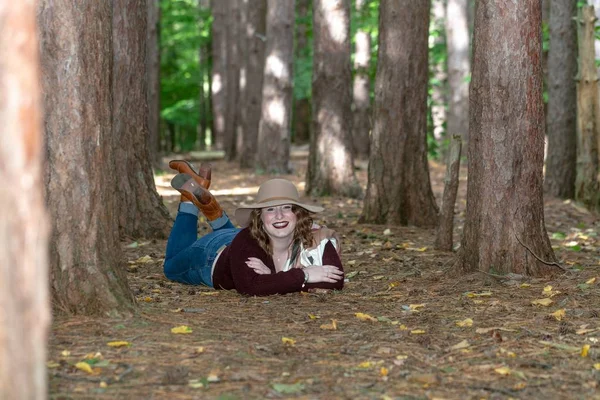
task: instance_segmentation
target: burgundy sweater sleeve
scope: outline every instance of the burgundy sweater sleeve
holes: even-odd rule
[[[338,267],[342,272],[344,271],[341,260],[338,253],[330,240],[326,245],[323,254],[322,265],[332,265]],[[306,284],[304,290],[313,288],[330,289],[334,289],[339,290],[343,289],[345,273],[342,279],[334,283],[323,282],[315,283],[310,283]]]

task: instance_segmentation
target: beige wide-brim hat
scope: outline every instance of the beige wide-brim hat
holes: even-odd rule
[[[249,225],[251,210],[288,204],[296,205],[314,213],[322,212],[324,208],[317,206],[305,204],[300,202],[298,191],[294,184],[289,180],[277,178],[269,180],[263,183],[259,189],[254,203],[240,207],[235,210],[235,218],[238,224],[244,228]]]

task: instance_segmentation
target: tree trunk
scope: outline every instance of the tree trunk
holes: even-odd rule
[[[352,197],[362,196],[362,190],[357,181],[354,173],[351,131],[351,110],[352,92],[350,26],[350,0],[314,0],[313,5],[313,28],[314,46],[312,92],[312,126],[306,192],[312,195],[340,195]]]
[[[296,0],[296,15],[295,50],[294,48],[295,57],[294,72],[297,77],[304,73],[303,69],[308,63],[304,62],[309,57],[308,53],[310,50],[308,36],[311,0]],[[311,107],[308,90],[294,90],[293,109],[293,142],[296,144],[303,144],[308,143],[310,139]],[[295,87],[297,88],[299,84],[296,80]]]
[[[548,76],[547,80],[548,100],[548,112],[546,118],[547,123],[548,151],[546,163],[545,190],[549,195],[565,198],[573,198],[576,178],[577,138],[577,94],[574,80],[577,73],[577,32],[574,20],[577,0],[556,0],[551,3],[550,18],[550,48],[548,60]]]
[[[468,23],[468,0],[448,0],[446,12],[446,32],[448,79],[448,93],[447,132],[449,138],[455,135],[461,135],[464,145],[468,140],[469,99],[468,94],[469,85],[468,80],[470,72],[470,37]]]
[[[262,102],[263,77],[265,60],[266,22],[267,0],[250,0],[246,10],[248,11],[246,28],[244,31],[248,55],[246,66],[246,85],[244,93],[245,98],[244,103],[243,128],[243,143],[240,161],[241,168],[254,168],[256,165],[257,144]]]
[[[353,117],[352,134],[354,157],[368,158],[369,154],[371,122],[370,81],[369,73],[369,68],[371,48],[371,42],[370,33],[359,28],[355,35],[355,53],[354,70],[355,68],[353,91]],[[365,0],[356,0],[356,11],[359,15],[364,12]]]
[[[148,129],[149,157],[150,163],[156,167],[159,165],[160,141],[160,60],[159,39],[160,13],[159,0],[147,0],[147,5],[146,60],[147,98],[148,112]]]
[[[117,174],[113,149],[111,80],[113,56],[112,45],[112,3],[83,0],[74,5],[70,0],[40,0],[38,18],[41,42],[41,59],[45,113],[45,139],[47,159],[45,180],[48,208],[55,225],[50,238],[51,289],[55,306],[66,313],[102,314],[112,312],[127,312],[132,308],[133,298],[128,288],[124,269],[120,266],[121,254],[118,236],[117,185],[115,181]]]
[[[42,120],[38,47],[34,1],[5,2],[0,9],[0,80],[2,87],[0,94],[0,122],[3,128],[0,150],[0,180],[3,184],[0,193],[0,296],[0,399],[44,399],[47,395],[46,347],[50,313],[50,309],[47,285],[48,275],[48,241],[49,225],[43,197],[41,120]]]
[[[239,70],[238,73],[238,92],[236,110],[236,148],[235,153],[236,157],[236,161],[240,162],[245,155],[243,154],[245,135],[244,129],[247,110],[246,108],[248,57],[248,43],[246,30],[248,21],[249,3],[245,1],[238,3],[239,25],[237,32],[236,41],[238,49]]]
[[[585,5],[580,11],[578,18],[579,24],[579,69],[577,87],[577,170],[575,193],[575,198],[591,210],[600,210],[600,192],[598,178],[599,167],[598,152],[598,143],[600,124],[598,85],[598,78],[595,66],[594,39],[594,24],[596,20],[593,7]]]
[[[439,147],[440,152],[444,158],[448,147],[443,144],[447,136],[445,131],[447,115],[446,116],[447,92],[447,68],[446,63],[441,60],[437,60],[432,57],[429,62],[430,73],[432,77],[430,91],[430,100],[431,120],[434,137]],[[431,28],[436,34],[432,39],[434,48],[444,49],[445,45],[445,30],[446,12],[444,0],[432,0],[431,13],[432,20],[430,21]],[[436,53],[432,51],[432,56]]]
[[[439,222],[437,229],[435,243],[435,249],[445,251],[452,251],[453,245],[454,210],[459,184],[460,160],[462,143],[460,135],[455,135],[451,138],[450,147],[448,153],[444,183],[443,199],[440,213]]]
[[[473,69],[470,93],[470,134],[468,164],[469,171],[466,218],[462,241],[462,252],[457,265],[464,272],[480,271],[498,273],[514,273],[538,276],[560,271],[553,264],[556,260],[545,229],[543,204],[542,175],[544,151],[544,116],[542,94],[542,73],[541,2],[532,1],[499,3],[493,0],[479,0],[476,10],[473,55]]]
[[[376,94],[374,112],[374,123],[371,140],[367,191],[361,221],[366,222],[434,227],[438,219],[438,211],[431,187],[427,157],[426,131],[427,127],[428,49],[429,1],[406,1],[382,0],[380,8],[380,19],[377,73],[375,87]]]
[[[212,65],[211,86],[213,118],[213,125],[212,134],[214,139],[212,143],[216,150],[224,150],[224,142],[226,117],[227,97],[227,57],[228,53],[227,48],[227,7],[228,1],[220,0],[211,0],[211,9],[213,14],[212,31]]]
[[[258,140],[259,146],[257,163],[259,168],[268,173],[289,173],[290,137],[292,97],[292,87],[293,37],[294,1],[268,0],[266,26],[267,38],[262,96],[263,97]]]
[[[239,103],[240,86],[239,84],[240,72],[239,42],[238,44],[240,20],[240,3],[236,0],[223,0],[227,5],[227,19],[228,23],[226,31],[227,57],[226,72],[227,75],[225,116],[224,145],[225,156],[226,160],[231,161],[236,160],[237,138],[237,128],[239,120]]]
[[[119,233],[131,237],[164,238],[168,237],[171,220],[168,212],[156,190],[150,158],[148,123],[148,115],[146,82],[144,74],[138,72],[145,69],[147,12],[146,0],[113,0],[113,112],[112,123],[116,164],[116,175],[111,177],[118,182],[117,207],[119,218]]]

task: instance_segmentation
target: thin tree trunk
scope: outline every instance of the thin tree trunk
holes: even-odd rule
[[[0,80],[2,87],[0,94],[0,119],[3,129],[0,145],[0,222],[0,363],[0,399],[44,399],[47,395],[46,347],[50,313],[48,290],[48,245],[49,223],[43,196],[42,159],[42,137],[41,122],[42,118],[38,48],[34,1],[5,2],[0,8]]]
[[[147,94],[148,116],[148,138],[150,158],[150,163],[156,167],[159,165],[160,141],[160,58],[159,41],[160,13],[159,0],[147,0],[147,22],[146,45],[147,50],[146,57]]]
[[[259,168],[268,173],[289,173],[290,137],[292,97],[292,85],[293,73],[292,69],[293,55],[293,33],[294,1],[267,0],[268,11],[267,18],[267,33],[266,56],[262,96],[263,98],[258,140],[259,145],[257,164]]]
[[[374,124],[371,139],[367,193],[361,218],[363,222],[424,226],[434,227],[438,220],[438,208],[431,188],[427,155],[426,131],[427,127],[428,51],[429,1],[382,0],[380,8],[380,20],[377,73],[375,87]]]
[[[548,76],[547,80],[548,100],[548,112],[546,116],[548,143],[548,151],[546,165],[545,190],[549,195],[565,198],[573,198],[576,178],[577,140],[577,94],[575,82],[575,77],[577,73],[577,33],[575,21],[576,7],[577,0],[556,0],[551,3],[550,18],[550,48],[548,62]]]
[[[433,124],[433,135],[444,157],[448,149],[442,144],[446,137],[452,137],[446,135],[446,125],[447,115],[446,111],[447,97],[447,78],[446,63],[434,59],[430,59],[429,66],[433,80],[431,80],[430,97],[431,120]],[[444,0],[432,0],[432,19],[430,23],[433,30],[438,33],[433,39],[433,43],[434,47],[443,48],[445,41],[445,22],[446,20]]]
[[[312,126],[306,192],[312,195],[342,195],[352,197],[360,197],[363,192],[356,179],[353,163],[351,128],[352,115],[351,110],[352,93],[350,27],[350,0],[314,0],[313,5],[313,29],[314,45],[313,68]]]
[[[147,94],[145,75],[138,72],[145,68],[146,52],[146,41],[147,11],[146,0],[113,0],[113,106],[112,129],[114,140],[114,149],[116,160],[116,175],[112,178],[118,182],[117,207],[119,218],[119,230],[122,235],[133,237],[164,238],[168,237],[171,220],[168,212],[156,190],[150,158],[151,152],[149,146]]]
[[[244,148],[244,143],[246,134],[244,130],[247,111],[246,102],[247,94],[248,50],[247,28],[249,7],[254,6],[246,1],[238,3],[239,12],[239,26],[237,30],[236,42],[238,49],[239,70],[238,73],[238,92],[236,110],[236,148],[235,153],[237,162],[240,162],[245,155],[243,152]]]
[[[459,184],[460,161],[462,142],[460,135],[454,135],[451,140],[449,149],[444,182],[443,200],[436,234],[435,249],[446,251],[452,251],[453,243],[454,210]]]
[[[295,62],[294,66],[296,77],[303,73],[301,69],[296,69],[297,67],[302,68],[306,63],[304,62],[308,56],[309,46],[308,36],[309,22],[309,13],[311,6],[311,0],[296,0],[296,18],[295,47],[294,51],[295,55]],[[311,111],[310,99],[305,96],[311,96],[303,90],[294,90],[293,121],[293,143],[300,144],[308,143],[310,139]]]
[[[446,31],[448,78],[448,95],[447,132],[449,137],[456,135],[461,135],[463,144],[468,142],[469,99],[468,95],[470,68],[470,37],[468,23],[468,0],[448,0],[446,15]]]
[[[370,33],[359,28],[355,35],[355,53],[354,70],[355,68],[353,91],[353,132],[352,136],[354,157],[368,158],[369,154],[371,123],[370,78],[368,74],[369,70],[371,47],[371,42]],[[356,11],[359,15],[364,12],[365,0],[356,0]]]
[[[481,0],[477,3],[474,39],[473,68],[470,92],[470,134],[468,164],[469,171],[466,218],[458,267],[465,272],[480,271],[498,273],[515,273],[537,276],[560,272],[545,229],[543,204],[542,175],[544,151],[544,115],[542,95],[542,72],[541,3],[532,1],[499,3],[494,0]]]
[[[118,231],[117,192],[115,158],[113,150],[111,81],[113,57],[112,44],[112,2],[100,2],[93,0],[80,0],[75,7],[71,0],[40,0],[38,18],[41,42],[41,58],[45,115],[45,138],[47,161],[45,178],[47,202],[54,225],[50,239],[51,289],[54,303],[59,310],[73,313],[100,314],[131,311],[133,298],[127,286],[125,271],[120,265],[121,255]]]
[[[254,168],[256,165],[256,155],[258,147],[258,134],[261,112],[262,101],[263,79],[265,60],[266,24],[267,0],[250,0],[248,6],[248,14],[246,28],[244,31],[248,55],[246,66],[246,81],[243,122],[243,130],[244,136],[240,162],[241,168]]]
[[[227,25],[227,7],[228,1],[220,0],[211,0],[211,9],[213,14],[212,31],[212,53],[211,96],[213,115],[213,127],[212,132],[214,140],[212,144],[215,149],[220,150],[224,150],[224,144],[226,116],[227,72],[227,37],[226,33]]]
[[[239,119],[239,97],[240,61],[239,52],[240,52],[238,40],[239,36],[240,16],[240,3],[236,0],[223,0],[227,5],[227,26],[226,30],[227,56],[226,73],[227,75],[226,94],[224,140],[225,160],[232,161],[236,159],[237,141],[237,130]]]
[[[598,78],[595,66],[594,39],[594,24],[596,19],[593,7],[584,5],[578,16],[579,26],[579,68],[577,88],[577,124],[577,172],[575,190],[575,198],[583,203],[591,210],[600,209],[600,192],[598,178],[599,167],[598,152],[598,131],[600,127],[599,119],[600,115],[599,109]]]

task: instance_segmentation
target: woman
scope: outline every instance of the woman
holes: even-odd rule
[[[342,289],[344,278],[343,267],[338,253],[339,241],[332,230],[314,225],[310,213],[322,212],[324,208],[300,203],[297,189],[293,183],[284,179],[273,179],[261,184],[254,204],[238,208],[235,213],[236,220],[243,229],[236,228],[208,190],[210,183],[210,167],[203,165],[197,175],[188,162],[175,160],[170,163],[170,167],[180,172],[170,184],[182,194],[182,201],[167,244],[164,268],[165,276],[172,280],[190,284],[202,284],[219,289],[235,289],[242,294],[253,295],[266,295],[305,291],[312,288]],[[213,231],[197,239],[197,223],[199,211],[203,212]]]

